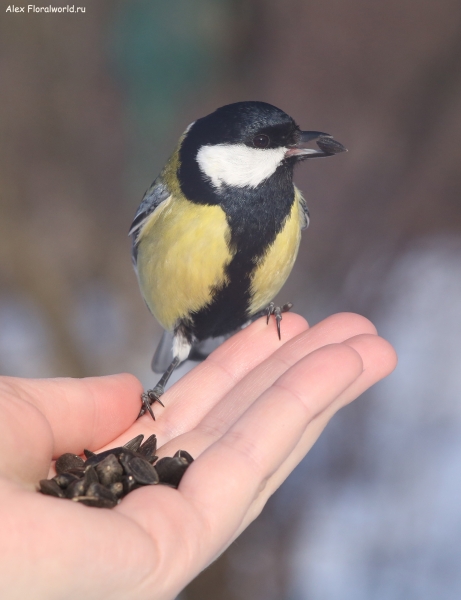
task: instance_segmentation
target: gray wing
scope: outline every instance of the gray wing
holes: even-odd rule
[[[167,187],[161,179],[157,178],[146,192],[141,203],[138,208],[128,234],[132,236],[133,243],[132,248],[132,254],[133,262],[136,266],[137,252],[137,240],[140,228],[141,228],[145,221],[155,210],[158,206],[168,199],[170,193]]]
[[[308,208],[304,199],[301,194],[299,201],[303,212],[302,216],[304,217],[301,224],[301,230],[304,230],[308,228],[310,220],[310,217]]]

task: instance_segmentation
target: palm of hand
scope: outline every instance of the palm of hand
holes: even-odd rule
[[[219,555],[260,512],[267,500],[309,450],[333,414],[395,368],[395,356],[392,346],[379,337],[370,321],[353,314],[338,314],[309,329],[305,321],[295,314],[284,315],[281,345],[272,326],[261,319],[230,339],[165,394],[166,409],[157,409],[156,423],[148,415],[136,421],[142,388],[138,380],[127,374],[81,380],[22,380],[4,377],[0,381],[0,445],[2,532],[0,544],[1,598],[24,597],[45,598],[172,599],[197,573]],[[47,476],[52,459],[65,452],[83,453],[83,447],[96,451],[120,445],[139,433],[158,435],[161,456],[171,455],[181,447],[197,458],[185,474],[178,490],[160,486],[141,488],[130,494],[113,510],[94,509],[35,493],[36,481]]]

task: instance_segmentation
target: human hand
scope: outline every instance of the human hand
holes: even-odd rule
[[[0,377],[0,523],[0,594],[1,598],[68,599],[171,599],[194,577],[211,562],[258,516],[267,500],[309,450],[335,412],[393,370],[397,361],[392,347],[377,335],[372,323],[355,314],[336,314],[310,329],[302,318],[293,313],[283,317],[282,344],[278,341],[274,326],[260,319],[224,343],[209,358],[186,375],[164,395],[165,409],[156,406],[156,422],[147,415],[135,422],[140,404],[141,385],[137,379],[127,374],[85,379],[30,380]],[[37,481],[47,476],[52,459],[65,452],[82,453],[84,448],[96,451],[120,445],[140,433],[157,433],[160,457],[184,448],[196,458],[185,474],[177,491],[165,486],[147,486],[134,491],[112,510],[92,508],[35,493]]]

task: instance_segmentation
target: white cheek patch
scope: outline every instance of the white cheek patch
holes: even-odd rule
[[[210,179],[213,186],[219,188],[223,184],[238,187],[256,187],[263,181],[272,175],[285,157],[286,148],[264,149],[251,148],[242,144],[219,144],[203,146],[197,154],[196,159],[202,172]]]

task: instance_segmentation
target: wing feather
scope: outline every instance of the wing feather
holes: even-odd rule
[[[298,200],[301,211],[301,230],[304,230],[308,228],[310,219],[309,211],[306,202],[299,189],[295,187],[295,197]]]
[[[129,233],[132,237],[132,257],[134,265],[136,266],[137,257],[138,235],[141,228],[149,216],[162,204],[169,198],[170,192],[168,188],[161,178],[159,176],[146,192],[136,213],[130,228]]]

